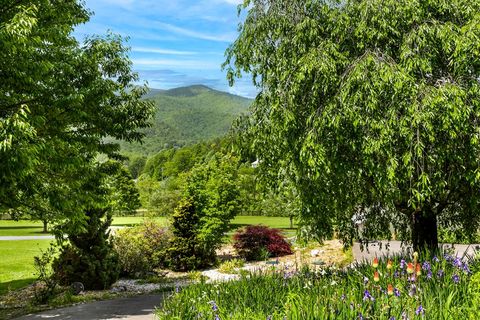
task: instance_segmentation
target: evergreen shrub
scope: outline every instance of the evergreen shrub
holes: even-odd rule
[[[111,243],[108,229],[111,224],[112,218],[110,214],[106,214],[106,209],[95,209],[87,210],[86,214],[88,218],[86,227],[68,235],[69,242],[61,248],[60,255],[54,260],[52,265],[55,276],[62,285],[69,285],[75,282],[81,282],[86,290],[100,290],[109,288],[118,278],[120,271],[118,254],[113,249],[113,244]]]

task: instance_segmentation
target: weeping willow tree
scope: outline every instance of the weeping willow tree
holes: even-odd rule
[[[309,234],[321,239],[330,236],[336,230],[347,245],[360,236],[354,220],[363,220],[364,226],[363,239],[379,236],[391,237],[391,225],[399,235],[411,240],[415,249],[435,249],[438,244],[437,230],[439,223],[461,225],[467,233],[476,231],[479,225],[480,169],[480,0],[378,0],[356,1],[246,0],[239,10],[247,16],[238,37],[228,50],[225,64],[231,84],[243,74],[250,74],[259,92],[252,107],[250,116],[239,123],[237,129],[243,133],[244,148],[261,157],[261,168],[273,180],[278,172],[283,172],[294,181],[303,205],[301,219]]]

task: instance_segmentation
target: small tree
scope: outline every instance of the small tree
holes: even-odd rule
[[[238,209],[238,188],[235,183],[236,173],[235,167],[236,161],[226,158],[215,158],[209,162],[195,167],[188,178],[184,197],[172,217],[172,229],[173,237],[171,243],[171,247],[168,252],[170,262],[173,268],[180,270],[190,270],[205,267],[213,264],[216,260],[216,251],[224,240],[224,232],[228,229],[230,220],[234,217]]]
[[[84,285],[85,289],[100,290],[110,287],[118,278],[120,271],[118,256],[113,249],[113,246],[109,238],[109,228],[112,218],[106,209],[98,208],[92,208],[86,212],[87,219],[85,229],[75,232],[70,233],[68,238],[69,243],[61,248],[61,252],[58,258],[54,260],[53,267],[56,277],[61,284],[68,285],[74,282],[80,282]]]
[[[109,228],[112,221],[112,213],[118,210],[135,210],[139,205],[138,193],[134,191],[134,184],[132,180],[128,180],[129,174],[119,162],[108,161],[91,167],[90,177],[84,177],[84,184],[82,188],[91,194],[92,200],[89,207],[85,212],[85,221],[68,220],[62,225],[57,228],[57,235],[59,239],[63,239],[63,233],[68,234],[68,243],[62,246],[60,256],[54,261],[53,266],[56,276],[63,284],[70,284],[77,281],[82,282],[86,289],[105,289],[118,279],[120,271],[118,255],[113,249]]]

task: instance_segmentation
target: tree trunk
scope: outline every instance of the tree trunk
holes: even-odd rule
[[[43,233],[48,233],[48,221],[44,220],[43,221]]]
[[[290,218],[290,229],[293,229],[293,220],[294,216],[292,215],[288,218]]]
[[[428,208],[425,208],[421,211],[417,211],[413,213],[412,218],[412,242],[414,251],[420,252],[427,251],[434,252],[438,250],[438,239],[437,222],[437,218],[432,209]]]

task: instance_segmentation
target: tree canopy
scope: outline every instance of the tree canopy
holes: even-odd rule
[[[480,1],[464,0],[443,1],[433,0],[370,0],[362,1],[246,0],[243,5],[246,15],[239,37],[227,51],[226,66],[230,82],[244,73],[250,73],[259,91],[252,108],[252,115],[237,127],[249,138],[243,140],[248,148],[261,158],[263,171],[274,173],[283,172],[294,181],[304,206],[301,216],[305,228],[320,239],[330,236],[336,228],[346,244],[359,236],[355,221],[365,222],[364,239],[380,235],[390,237],[390,223],[399,235],[412,240],[415,248],[428,247],[434,249],[437,244],[437,224],[461,224],[466,232],[478,229],[480,196]]]
[[[99,166],[94,163],[99,153],[113,158],[118,157],[118,144],[104,142],[107,136],[126,141],[138,141],[143,137],[136,129],[148,126],[148,120],[153,112],[151,102],[140,100],[147,88],[132,85],[139,79],[131,70],[131,63],[121,37],[110,34],[103,37],[92,36],[79,43],[71,34],[75,26],[88,21],[90,14],[79,1],[34,0],[22,1],[0,0],[0,94],[0,210],[45,210],[74,214],[83,211],[102,196],[85,190],[89,178],[98,174]]]

